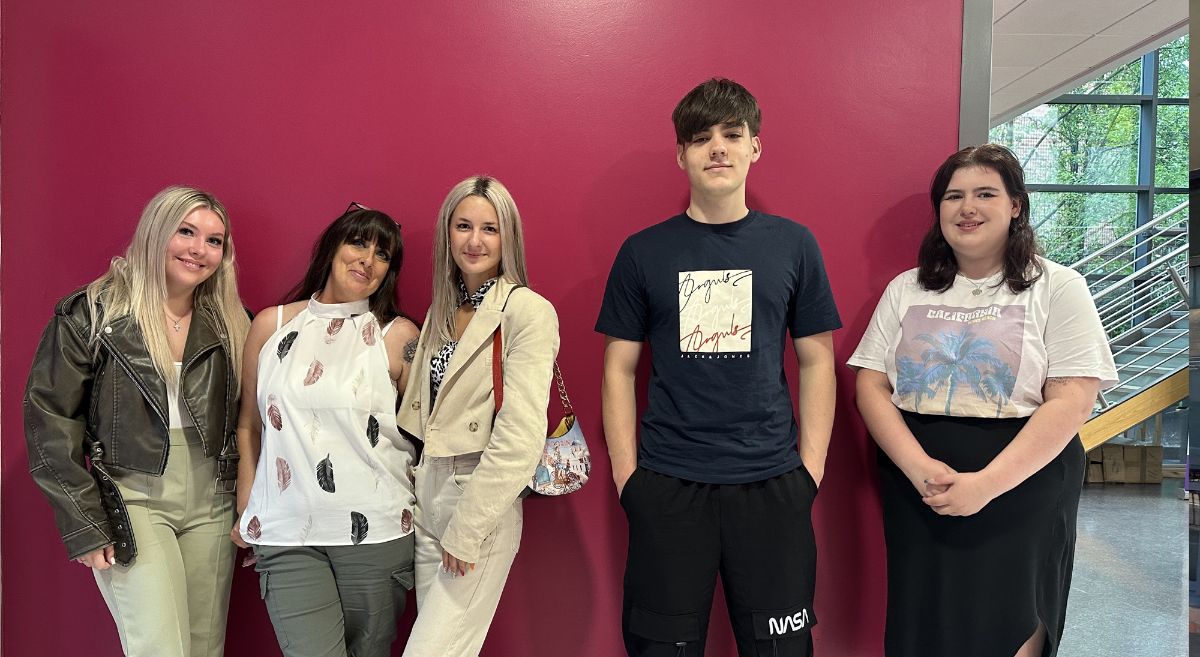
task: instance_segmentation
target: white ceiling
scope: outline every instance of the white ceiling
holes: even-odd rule
[[[1184,34],[1188,26],[1188,0],[993,0],[993,18],[990,125],[997,125],[1076,87],[1082,83],[1117,67]]]

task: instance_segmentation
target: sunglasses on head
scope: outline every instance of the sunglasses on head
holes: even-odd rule
[[[343,216],[355,211],[371,211],[372,209],[359,203],[356,201],[351,201],[344,212]],[[399,223],[393,220],[398,229],[403,227]]]

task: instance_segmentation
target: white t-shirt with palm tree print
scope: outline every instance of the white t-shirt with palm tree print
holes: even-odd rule
[[[898,408],[919,413],[967,417],[1027,417],[1043,403],[1042,390],[1045,380],[1052,377],[1091,377],[1100,379],[1102,389],[1117,384],[1117,375],[1106,337],[1084,279],[1078,272],[1039,257],[1045,273],[1032,287],[1017,295],[1001,283],[1001,273],[978,281],[958,275],[952,287],[944,293],[924,290],[917,281],[917,268],[902,273],[889,283],[848,366],[885,372],[893,389],[892,401]]]

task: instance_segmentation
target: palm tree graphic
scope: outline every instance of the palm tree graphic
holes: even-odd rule
[[[984,374],[980,382],[981,396],[996,400],[996,418],[1000,417],[1003,405],[1009,402],[1016,382],[1016,376],[1007,363],[1001,362],[991,370]]]
[[[1004,364],[994,356],[994,347],[990,340],[973,335],[968,326],[964,326],[959,332],[939,332],[935,337],[928,334],[918,335],[916,339],[931,346],[921,354],[924,371],[924,380],[933,384],[938,391],[944,384],[948,389],[945,410],[945,414],[950,416],[952,400],[956,389],[961,383],[966,383],[980,398],[989,399],[980,385],[987,367],[997,369]]]
[[[932,397],[935,393],[934,389],[930,387],[925,371],[920,363],[907,356],[897,358],[897,378],[896,393],[902,399],[910,396],[914,396],[914,411],[920,412],[920,404],[923,398]]]

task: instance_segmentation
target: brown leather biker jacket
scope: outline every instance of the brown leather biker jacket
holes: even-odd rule
[[[92,319],[83,288],[61,300],[40,340],[24,396],[24,420],[31,475],[54,509],[57,526],[71,559],[108,544],[116,544],[120,560],[122,540],[133,541],[122,508],[114,510],[112,497],[98,490],[97,481],[106,482],[108,473],[129,471],[161,476],[166,466],[169,445],[167,391],[145,347],[140,330],[131,315],[115,320],[98,332],[98,350],[88,343]],[[184,431],[199,433],[206,455],[217,459],[217,493],[231,493],[235,482],[237,456],[234,435],[238,405],[236,383],[229,355],[211,317],[196,309],[183,354],[180,390],[181,408],[195,423]],[[101,467],[90,474],[83,457],[92,455],[95,442],[102,448]]]

